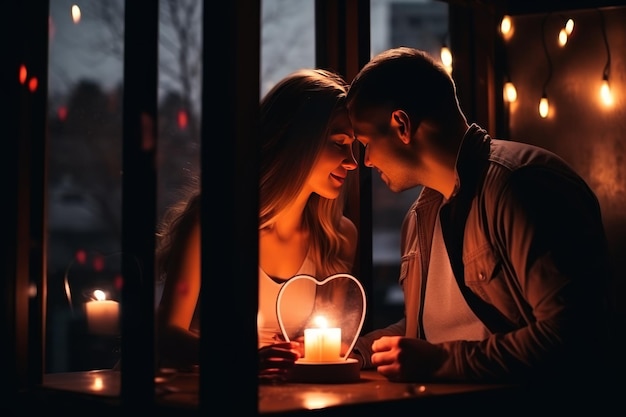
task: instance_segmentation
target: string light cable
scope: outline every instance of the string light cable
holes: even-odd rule
[[[606,30],[606,25],[603,13],[600,9],[596,9],[600,17],[601,28],[603,37],[604,44],[606,49],[607,56],[607,60],[603,70],[602,81],[600,92],[600,95],[603,102],[608,105],[612,104],[613,98],[610,89],[609,81],[610,75],[611,57],[609,45]]]

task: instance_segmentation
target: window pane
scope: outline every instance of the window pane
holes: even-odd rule
[[[262,97],[276,82],[289,73],[300,68],[313,68],[315,64],[315,15],[314,0],[262,0],[261,41],[261,72],[260,79],[261,89],[260,93]]]
[[[123,38],[124,1],[88,2],[79,8],[68,0],[50,0],[48,152],[47,195],[47,237],[48,241],[47,272],[46,372],[63,372],[113,367],[119,357],[119,306],[121,283],[120,233],[121,229],[121,170]],[[94,290],[100,290],[99,296],[108,299],[95,306]]]
[[[373,260],[373,280],[375,305],[381,307],[372,315],[374,329],[392,323],[403,316],[403,295],[398,283],[400,268],[400,230],[402,221],[406,212],[421,190],[421,187],[398,193],[391,192],[375,172],[372,176]],[[426,50],[439,60],[441,45],[449,43],[447,38],[448,28],[448,7],[446,2],[422,0],[371,0],[371,53],[374,55],[386,49],[401,46],[408,46]]]
[[[48,282],[46,352],[46,373],[57,373],[112,368],[119,360],[119,305],[112,302],[94,303],[94,290],[102,290],[106,298],[118,302],[121,298],[121,214],[122,130],[124,26],[124,0],[86,3],[77,9],[70,0],[50,0],[49,101],[48,232]],[[184,190],[200,176],[200,141],[202,38],[202,3],[195,0],[160,1],[159,50],[157,177],[157,219],[161,218],[166,208],[181,198]],[[107,317],[92,308],[104,309],[108,307],[118,311]],[[160,294],[160,284],[155,289],[156,303]],[[92,322],[100,316],[99,327]]]
[[[188,191],[198,188],[200,175],[200,148],[202,73],[202,2],[195,0],[170,1],[160,0],[159,9],[160,14],[159,49],[159,105],[158,109],[159,121],[157,164],[158,185],[157,204],[157,220],[161,220],[169,207],[188,197]],[[159,300],[162,288],[162,276],[157,276],[156,298],[155,303]]]

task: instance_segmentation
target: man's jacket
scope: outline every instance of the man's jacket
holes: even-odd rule
[[[462,293],[469,306],[492,334],[484,341],[450,341],[439,344],[448,352],[448,359],[436,373],[437,380],[487,382],[523,381],[548,375],[566,379],[568,371],[582,378],[588,368],[596,370],[595,354],[602,354],[606,335],[605,294],[610,277],[607,246],[598,201],[589,187],[561,158],[545,150],[527,144],[493,139],[477,125],[472,125],[465,134],[456,160],[457,186],[450,200],[442,206],[442,194],[425,187],[404,218],[401,234],[401,271],[399,281],[404,293],[405,318],[384,329],[375,330],[359,338],[354,350],[363,356],[364,368],[371,367],[371,342],[383,335],[401,335],[428,339],[420,326],[433,230],[440,206],[442,230],[453,271]]]

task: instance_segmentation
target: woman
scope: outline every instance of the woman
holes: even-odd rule
[[[322,279],[332,274],[351,272],[356,252],[357,230],[353,222],[343,215],[345,184],[349,172],[358,166],[351,149],[355,139],[344,103],[348,85],[340,76],[330,71],[315,69],[301,69],[283,78],[262,98],[260,105],[260,151],[259,276],[259,333],[260,375],[264,377],[280,375],[302,355],[298,342],[283,342],[276,314],[276,298],[282,285],[295,275],[306,274]],[[181,367],[179,360],[191,359],[190,363],[198,363],[198,333],[191,330],[200,287],[200,255],[199,198],[197,194],[188,201],[185,210],[176,209],[183,216],[174,221],[164,220],[171,227],[163,230],[158,258],[162,274],[167,277],[158,313],[159,333],[159,350],[163,365]],[[185,348],[181,341],[189,342]],[[179,245],[172,242],[186,242]]]

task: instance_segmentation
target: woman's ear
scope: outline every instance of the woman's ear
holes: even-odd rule
[[[396,110],[391,113],[391,117],[390,124],[392,128],[398,133],[398,137],[401,139],[404,144],[410,143],[411,137],[410,120],[406,112],[402,110]]]

